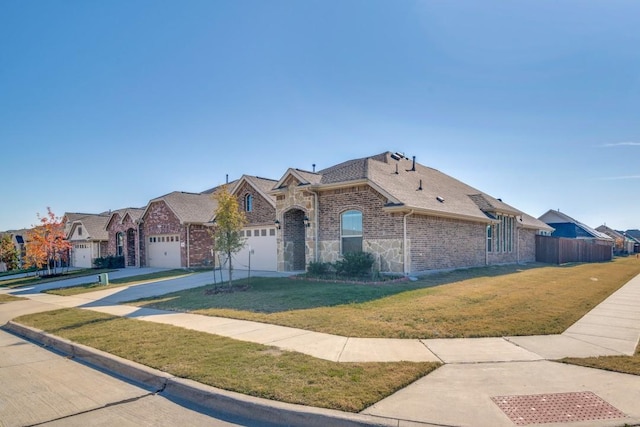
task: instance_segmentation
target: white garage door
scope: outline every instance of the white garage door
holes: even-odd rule
[[[251,270],[277,271],[277,258],[276,231],[275,227],[263,227],[259,228],[255,228],[247,228],[244,230],[245,240],[245,245],[243,249],[234,256],[234,268],[239,269],[248,269],[250,261]]]
[[[80,268],[91,268],[92,266],[91,247],[91,243],[76,243],[73,247],[73,255],[72,266]]]
[[[158,235],[156,236],[150,236],[147,240],[147,250],[148,266],[150,267],[163,268],[181,268],[180,243],[178,235]]]

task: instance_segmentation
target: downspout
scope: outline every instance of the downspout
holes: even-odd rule
[[[186,258],[187,256],[186,268],[190,268],[190,245],[189,241],[190,227],[191,224],[187,223],[186,226]]]
[[[484,235],[485,249],[485,266],[489,265],[489,256],[488,239],[488,235],[490,227],[492,227],[491,223],[485,227]],[[491,232],[491,236],[492,248],[495,243],[494,239],[493,230]]]
[[[319,245],[318,241],[319,237],[319,213],[318,196],[317,192],[313,191],[312,192],[314,196],[315,210],[315,216],[314,220],[315,224],[314,229],[315,227],[314,234],[315,234],[314,241],[315,248],[314,251],[314,261],[318,263],[319,257],[318,251]]]
[[[407,267],[408,261],[407,238],[407,218],[414,213],[414,210],[410,210],[408,213],[403,216],[403,259],[403,264],[404,275],[407,276],[409,272],[408,271]]]

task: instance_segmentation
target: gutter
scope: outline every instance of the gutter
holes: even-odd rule
[[[190,228],[191,223],[187,223],[186,226],[186,268],[190,268],[190,244],[189,240]]]

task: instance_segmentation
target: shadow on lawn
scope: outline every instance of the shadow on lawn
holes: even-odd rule
[[[193,311],[210,309],[247,311],[259,313],[272,313],[369,302],[409,291],[439,286],[474,278],[502,276],[544,266],[543,264],[527,264],[483,267],[432,273],[422,276],[417,281],[385,282],[374,284],[308,280],[300,278],[251,278],[247,287],[247,279],[236,280],[233,285],[239,288],[228,292],[212,292],[214,285],[210,285],[167,294],[159,297],[146,298],[135,301],[136,305],[149,308],[178,311]]]

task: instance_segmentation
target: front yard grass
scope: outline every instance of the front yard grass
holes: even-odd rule
[[[572,364],[617,372],[636,375],[640,375],[640,345],[639,343],[633,356],[607,356],[584,358],[565,358],[561,360],[562,362]]]
[[[0,287],[3,287],[11,289],[33,285],[37,285],[72,278],[88,276],[93,276],[102,273],[107,273],[115,270],[109,269],[81,269],[79,270],[73,270],[62,273],[53,277],[43,277],[39,276],[34,272],[32,276],[20,277],[16,278],[0,279]]]
[[[142,284],[167,279],[180,277],[189,275],[194,273],[183,269],[173,269],[164,271],[157,272],[133,276],[117,279],[109,280],[109,285],[104,285],[94,282],[69,287],[52,289],[43,291],[46,293],[63,296],[71,296],[95,291],[121,287],[126,286]]]
[[[0,294],[0,304],[5,303],[21,300],[24,300],[25,298],[13,296],[14,295],[4,294]]]
[[[300,353],[283,351],[273,347],[250,343],[168,325],[118,317],[82,309],[64,309],[19,317],[16,321],[64,338],[185,378],[205,384],[254,396],[281,401],[353,412],[358,412],[436,369],[440,364],[431,362],[363,363],[337,363],[314,358]]]
[[[619,258],[611,262],[562,266],[493,266],[429,275],[415,282],[375,285],[317,282],[284,278],[252,278],[249,291],[211,294],[205,286],[129,303],[140,306],[257,321],[352,337],[436,338],[555,334],[563,331],[633,277],[640,274],[640,262],[635,258]]]

